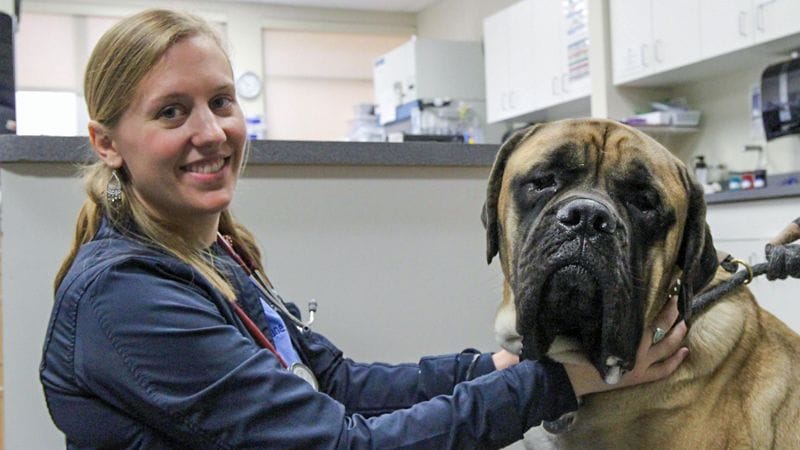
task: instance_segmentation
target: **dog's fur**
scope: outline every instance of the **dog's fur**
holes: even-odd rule
[[[703,194],[683,163],[654,140],[634,129],[612,121],[590,119],[560,121],[532,127],[515,134],[501,147],[491,174],[483,218],[487,229],[487,260],[499,253],[504,277],[504,297],[494,324],[501,346],[526,358],[550,357],[558,361],[591,363],[611,383],[634,365],[637,346],[643,334],[652,334],[654,320],[676,282],[680,278],[680,310],[690,327],[686,340],[690,355],[673,375],[658,382],[586,396],[569,429],[550,438],[562,448],[800,448],[800,337],[768,312],[759,307],[747,287],[738,287],[697,317],[690,317],[692,296],[725,280],[730,274],[717,267],[716,254],[706,222]]]

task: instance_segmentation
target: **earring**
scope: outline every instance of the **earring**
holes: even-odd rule
[[[118,208],[122,202],[123,195],[122,190],[122,184],[116,169],[114,169],[107,185],[106,192],[106,198],[109,205],[114,208]]]

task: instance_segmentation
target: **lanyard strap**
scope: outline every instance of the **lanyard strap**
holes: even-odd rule
[[[278,352],[274,346],[266,337],[240,306],[235,301],[232,304],[236,313],[242,321],[250,334],[261,346],[273,353],[283,367],[288,369],[288,365]]]

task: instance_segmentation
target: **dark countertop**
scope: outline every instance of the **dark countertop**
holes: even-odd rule
[[[261,140],[252,142],[248,165],[333,165],[356,166],[435,166],[458,167],[490,167],[493,163],[499,145],[493,144],[472,145],[456,143],[420,142],[392,143],[373,142],[301,141]],[[86,137],[28,136],[0,135],[0,163],[41,162],[68,162],[79,163],[88,161],[92,156]],[[727,191],[706,195],[706,203],[715,204],[780,198],[800,196],[800,173],[768,175],[767,188],[739,191]]]
[[[248,164],[296,165],[441,166],[492,166],[499,145],[471,145],[459,143],[417,142],[396,143],[372,142],[299,141],[261,140],[252,142]],[[0,163],[29,162],[84,162],[93,157],[86,137],[26,136],[0,135]]]
[[[737,202],[774,199],[780,198],[800,196],[800,172],[780,174],[767,175],[767,186],[763,188],[746,190],[726,191],[705,195],[706,203],[711,205],[715,204]]]

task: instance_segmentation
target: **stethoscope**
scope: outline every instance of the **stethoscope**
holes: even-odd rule
[[[246,273],[253,284],[267,300],[270,304],[284,313],[283,315],[291,320],[300,331],[308,331],[314,320],[317,304],[313,299],[308,303],[309,319],[306,323],[298,319],[288,310],[282,297],[276,292],[267,278],[257,270],[254,264],[246,264],[235,250],[231,242],[224,236],[218,233],[217,242]],[[302,362],[296,362],[289,366],[274,346],[264,335],[237,303],[232,302],[234,310],[243,322],[248,331],[261,346],[272,352],[282,366],[308,383],[315,390],[319,391],[319,384],[312,370]]]
[[[280,295],[274,288],[265,275],[258,270],[255,265],[246,263],[235,250],[227,237],[218,232],[217,241],[242,269],[247,273],[248,277],[255,286],[271,305],[281,311],[285,316],[289,318],[300,331],[308,331],[315,318],[315,313],[317,309],[317,302],[313,299],[309,301],[308,306],[309,319],[306,323],[299,319],[289,311],[283,299]]]

